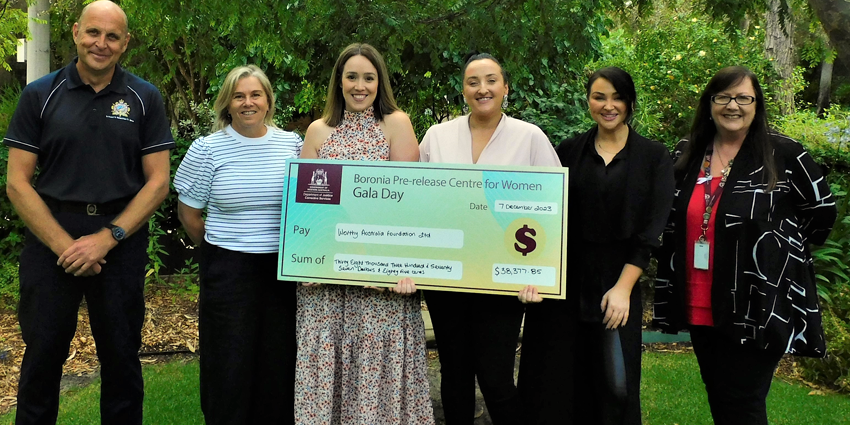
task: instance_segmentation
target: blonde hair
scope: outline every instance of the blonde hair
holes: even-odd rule
[[[322,118],[328,126],[335,127],[341,121],[345,107],[345,101],[342,91],[341,82],[345,63],[354,56],[363,56],[369,60],[376,69],[378,74],[378,93],[373,104],[375,118],[380,122],[386,116],[399,109],[394,98],[385,61],[380,53],[371,45],[364,43],[352,43],[341,52],[334,66],[328,88],[326,103]]]
[[[273,121],[275,109],[275,98],[271,83],[266,75],[260,68],[255,65],[238,66],[230,71],[225,78],[221,88],[214,104],[215,121],[211,132],[216,132],[225,128],[232,123],[232,118],[228,112],[228,108],[239,81],[244,78],[251,77],[256,77],[262,86],[266,96],[269,106],[268,112],[264,118],[264,122],[267,126],[276,127]]]

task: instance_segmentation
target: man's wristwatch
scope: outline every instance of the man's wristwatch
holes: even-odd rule
[[[118,226],[111,223],[105,225],[106,228],[111,230],[111,233],[114,239],[119,242],[125,239],[126,235],[126,231],[122,228]]]

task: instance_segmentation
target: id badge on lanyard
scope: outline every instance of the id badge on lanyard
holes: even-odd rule
[[[708,241],[699,241],[699,240],[695,242],[694,251],[694,268],[700,270],[709,270],[709,265],[710,245]]]
[[[721,179],[716,192],[712,194],[710,167],[713,149],[707,150],[703,167],[705,176],[703,183],[705,188],[705,212],[703,215],[703,221],[701,226],[702,234],[695,243],[694,248],[694,268],[700,270],[709,270],[710,248],[710,244],[707,238],[707,231],[712,211],[718,199],[722,192],[732,166],[733,160],[730,160],[727,166],[722,170]]]

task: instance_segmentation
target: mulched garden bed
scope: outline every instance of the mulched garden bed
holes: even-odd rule
[[[146,316],[142,331],[142,341],[141,356],[143,365],[170,360],[176,355],[195,353],[198,343],[198,306],[196,294],[175,294],[168,285],[148,285],[146,289]],[[20,372],[20,366],[25,346],[23,342],[16,313],[3,310],[0,314],[0,414],[8,412],[16,403],[17,388]],[[84,302],[78,315],[77,330],[70,347],[68,357],[63,370],[63,387],[83,385],[95,378],[98,365],[94,340],[91,334],[86,307]]]

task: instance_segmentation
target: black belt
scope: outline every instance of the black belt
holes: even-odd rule
[[[123,199],[101,203],[89,203],[74,201],[60,201],[49,197],[41,196],[45,203],[53,213],[64,213],[85,214],[90,216],[111,215],[115,215],[121,213],[129,203],[129,199]]]

